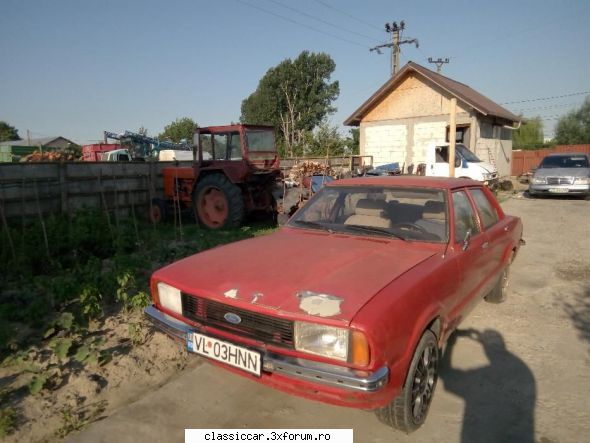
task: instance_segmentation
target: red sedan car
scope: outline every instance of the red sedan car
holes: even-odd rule
[[[482,298],[495,303],[504,300],[509,267],[523,241],[521,219],[504,214],[491,192],[479,182],[462,179],[400,176],[347,179],[331,182],[319,192],[276,233],[215,248],[178,261],[153,273],[151,284],[154,305],[146,309],[147,316],[159,329],[184,342],[188,349],[233,372],[296,395],[333,404],[375,410],[383,422],[409,433],[419,427],[425,420],[437,381],[440,350],[447,337]]]

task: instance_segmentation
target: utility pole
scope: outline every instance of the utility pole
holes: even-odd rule
[[[30,132],[28,128],[27,131],[27,145],[30,146],[31,146],[31,141]]]
[[[403,44],[414,43],[417,49],[419,46],[418,40],[414,38],[410,39],[402,40],[402,35],[405,28],[405,22],[402,20],[399,25],[395,22],[385,24],[385,29],[387,33],[391,34],[391,42],[371,48],[370,51],[375,51],[379,54],[382,54],[381,48],[392,48],[391,59],[391,76],[393,76],[399,71],[400,55],[400,46]]]
[[[442,69],[443,64],[445,64],[449,63],[449,58],[445,58],[444,60],[439,57],[437,60],[435,60],[431,57],[429,57],[428,60],[429,63],[434,64],[437,66],[437,73],[440,73]]]

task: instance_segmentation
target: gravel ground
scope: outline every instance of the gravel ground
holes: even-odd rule
[[[355,442],[508,442],[584,442],[590,434],[590,225],[590,201],[562,199],[527,199],[519,193],[508,197],[502,202],[505,212],[523,217],[526,242],[513,265],[508,301],[500,305],[480,304],[461,326],[461,332],[448,344],[437,390],[426,424],[420,430],[408,436],[392,430],[379,423],[372,413],[336,407],[285,395],[207,364],[186,368],[181,375],[158,389],[154,389],[107,418],[91,425],[86,431],[70,437],[74,442],[129,441],[184,441],[184,428],[354,428]]]

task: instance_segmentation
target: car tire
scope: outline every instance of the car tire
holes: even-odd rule
[[[509,281],[510,271],[510,265],[514,257],[514,253],[512,253],[508,263],[504,268],[495,286],[490,293],[485,296],[484,300],[489,303],[498,304],[502,303],[506,301],[507,295],[507,289]]]
[[[426,330],[422,336],[415,350],[406,378],[403,388],[399,396],[386,406],[375,411],[379,420],[385,424],[409,434],[419,428],[425,421],[432,399],[438,378],[439,350],[436,338],[432,331]]]
[[[240,188],[229,181],[225,175],[219,173],[215,173],[206,176],[199,181],[196,187],[193,197],[193,202],[198,220],[200,225],[209,229],[225,229],[237,227],[242,223],[245,213],[244,200]]]

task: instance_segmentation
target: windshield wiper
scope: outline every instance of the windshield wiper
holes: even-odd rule
[[[409,241],[408,239],[402,236],[392,232],[385,228],[375,227],[362,225],[350,224],[346,224],[348,225],[343,225],[346,230],[363,232],[374,233],[394,237],[400,239],[404,241]]]
[[[320,229],[326,231],[330,233],[333,233],[333,231],[322,223],[310,221],[302,220],[295,220],[291,223],[307,227],[314,229]]]

